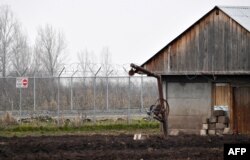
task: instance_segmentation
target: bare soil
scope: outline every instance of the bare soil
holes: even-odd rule
[[[74,135],[58,136],[25,137],[14,137],[8,138],[4,137],[0,137],[0,159],[3,160],[7,159],[14,160],[65,160],[81,160],[85,159],[88,160],[93,159],[97,160],[128,159],[144,160],[155,159],[192,160],[194,159],[205,160],[219,160],[223,159],[223,147],[224,143],[243,143],[250,142],[250,136],[237,136],[233,135],[227,136],[205,136],[207,137],[185,135],[177,136],[171,136],[164,140],[160,136],[152,135],[146,140],[133,141],[133,135],[122,135],[84,135],[78,136]]]

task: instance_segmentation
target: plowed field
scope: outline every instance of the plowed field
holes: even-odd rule
[[[220,137],[218,136],[208,136],[204,137],[198,136],[171,136],[164,140],[160,136],[152,135],[146,140],[133,141],[133,135],[123,135],[86,135],[76,136],[77,135],[58,136],[22,137],[14,137],[8,138],[4,137],[0,137],[0,159],[3,160],[7,159],[16,160],[33,160],[37,159],[42,160],[65,160],[69,159],[76,160],[87,160],[94,159],[99,160],[122,159],[120,160],[129,159],[143,160],[156,159],[163,159],[186,160],[192,159],[203,160],[207,160],[209,159],[214,160],[223,159],[223,147],[224,143],[229,143],[238,142],[236,143],[250,142],[250,137],[244,136],[235,136],[233,135]]]

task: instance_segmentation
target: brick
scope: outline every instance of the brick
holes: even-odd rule
[[[213,116],[224,116],[225,115],[225,111],[221,110],[216,110],[213,112]]]
[[[216,129],[224,129],[226,126],[224,123],[216,123]]]
[[[216,133],[216,131],[214,130],[208,130],[208,134],[211,135],[215,135]]]
[[[203,129],[201,130],[200,131],[200,135],[202,136],[206,136],[207,134],[207,130]]]
[[[218,123],[225,123],[223,124],[228,123],[229,123],[229,118],[225,116],[218,116]]]
[[[208,125],[208,129],[211,130],[215,130],[216,128],[216,123],[211,123],[209,124]]]
[[[208,124],[203,124],[202,127],[202,129],[208,129]]]
[[[202,118],[202,123],[205,124],[207,124],[209,122],[209,118],[205,117]]]
[[[209,118],[209,123],[216,123],[217,121],[217,117],[213,116]]]

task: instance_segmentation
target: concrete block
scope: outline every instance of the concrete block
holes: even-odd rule
[[[207,130],[206,129],[202,129],[201,131],[200,129],[200,135],[202,136],[206,136],[207,134]]]
[[[136,140],[145,140],[149,138],[149,136],[144,134],[134,134],[134,135],[133,139]]]
[[[215,130],[216,128],[216,123],[211,123],[209,124],[208,125],[208,129],[211,130]]]
[[[224,123],[216,123],[216,129],[224,129],[226,126]]]
[[[233,131],[229,128],[224,128],[223,133],[224,134],[231,134],[229,135],[233,134]]]
[[[223,124],[228,123],[229,123],[229,118],[225,116],[218,116],[218,123],[225,123]]]
[[[209,122],[209,118],[203,117],[202,119],[202,123],[205,124],[207,124]]]
[[[203,130],[207,130],[208,128],[208,124],[203,124],[202,127]]]
[[[218,129],[220,130],[216,130],[216,135],[222,135],[224,131],[224,129]]]
[[[214,130],[208,130],[208,134],[211,135],[215,135],[216,133],[216,131]]]
[[[209,119],[209,123],[216,123],[217,121],[217,117],[213,116],[212,115]]]
[[[169,134],[169,135],[174,136],[178,136],[179,134],[179,130],[175,129],[172,129]]]
[[[213,112],[213,116],[224,116],[225,115],[225,111],[221,110],[216,110]]]

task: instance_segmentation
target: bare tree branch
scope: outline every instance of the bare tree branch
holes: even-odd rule
[[[11,60],[13,67],[13,69],[22,75],[25,73],[30,66],[31,62],[31,51],[29,45],[28,47],[27,37],[21,32],[20,28],[15,29],[16,32],[15,33],[13,36],[13,43],[11,51],[12,52],[12,56]]]
[[[12,12],[9,6],[0,6],[0,70],[2,73],[2,77],[6,77],[7,72],[8,72],[10,66],[12,49],[14,44],[14,36],[18,31],[16,30],[20,27],[17,21],[14,17]]]
[[[57,70],[61,67],[66,56],[65,56],[64,52],[66,48],[66,44],[64,36],[61,32],[59,32],[54,29],[49,25],[44,26],[46,27],[38,29],[38,34],[36,40],[35,47],[35,51],[37,58],[39,58],[44,69],[48,72],[50,76],[55,76],[55,74],[59,71]]]
[[[104,47],[106,48],[103,48],[101,55],[102,59],[101,63],[103,70],[103,72],[104,76],[108,77],[112,70],[113,69],[112,66],[111,54],[108,47]]]

